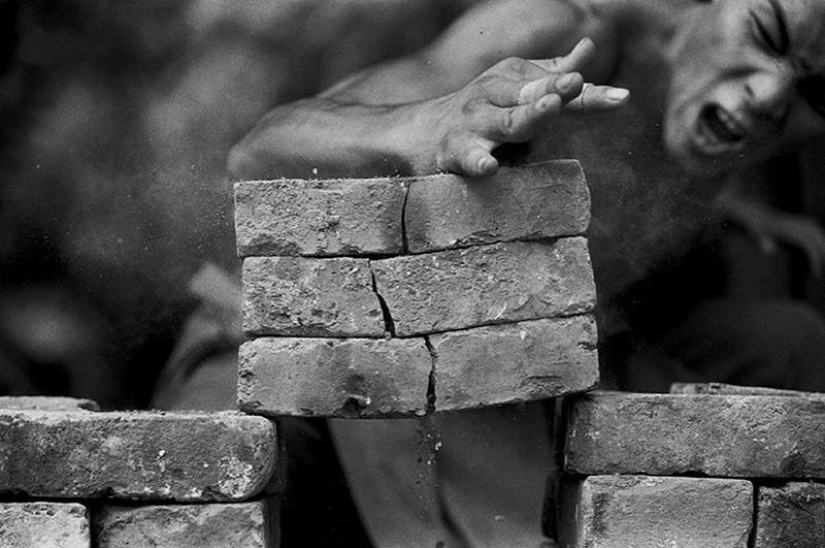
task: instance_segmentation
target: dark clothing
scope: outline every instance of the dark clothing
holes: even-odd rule
[[[657,340],[642,343],[638,352],[629,359],[624,384],[630,391],[667,392],[672,382],[714,382],[808,391],[825,392],[825,321],[810,305],[785,299],[757,301],[720,298],[706,301],[698,305],[681,321]]]

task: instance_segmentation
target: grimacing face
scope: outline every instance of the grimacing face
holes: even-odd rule
[[[665,123],[665,140],[668,150],[691,171],[712,174],[753,164],[825,132],[825,0],[717,0],[693,8],[680,28],[670,58],[673,71],[669,91]]]

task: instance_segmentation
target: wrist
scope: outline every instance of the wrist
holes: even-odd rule
[[[446,104],[452,95],[401,105],[396,112],[395,123],[391,124],[385,140],[391,155],[402,160],[411,175],[429,175],[446,171],[446,152],[443,147],[447,134],[452,128],[447,120],[448,108]]]

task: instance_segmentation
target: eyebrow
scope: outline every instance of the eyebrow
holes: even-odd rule
[[[787,22],[787,18],[784,9],[781,5],[778,0],[769,0],[769,2],[773,8],[778,25],[779,35],[779,45],[778,43],[779,50],[784,52],[788,51],[790,41]]]

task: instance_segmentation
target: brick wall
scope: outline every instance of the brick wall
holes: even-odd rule
[[[0,398],[0,508],[0,547],[81,547],[164,546],[175,547],[210,546],[277,547],[277,499],[267,491],[277,460],[275,425],[268,420],[235,412],[209,413],[99,412],[91,401],[62,398]]]
[[[580,166],[573,161],[560,161],[503,171],[480,182],[447,175],[410,179],[244,182],[236,186],[237,244],[244,261],[243,329],[250,338],[239,350],[238,401],[243,413],[100,412],[93,401],[58,398],[0,398],[0,546],[225,546],[276,547],[279,543],[279,446],[274,418],[285,416],[372,418],[419,416],[428,413],[566,396],[559,428],[563,476],[546,495],[557,509],[557,537],[563,546],[745,546],[750,547],[825,546],[825,431],[825,396],[720,385],[678,385],[670,395],[591,392],[599,382],[593,314],[595,292],[584,233],[589,221],[589,197]]]
[[[244,411],[270,416],[288,415],[363,418],[406,416],[553,397],[594,388],[598,380],[593,313],[595,289],[584,232],[589,224],[589,195],[581,168],[576,161],[557,161],[516,169],[502,169],[495,177],[469,181],[453,175],[400,179],[254,181],[236,184],[236,219],[238,250],[244,258],[244,332],[253,339],[240,350],[239,404]]]
[[[574,546],[677,546],[781,548],[825,546],[825,485],[820,484],[825,478],[825,395],[713,384],[709,385],[675,385],[672,394],[640,394],[597,392],[567,400],[564,472],[558,507],[561,544]]]

